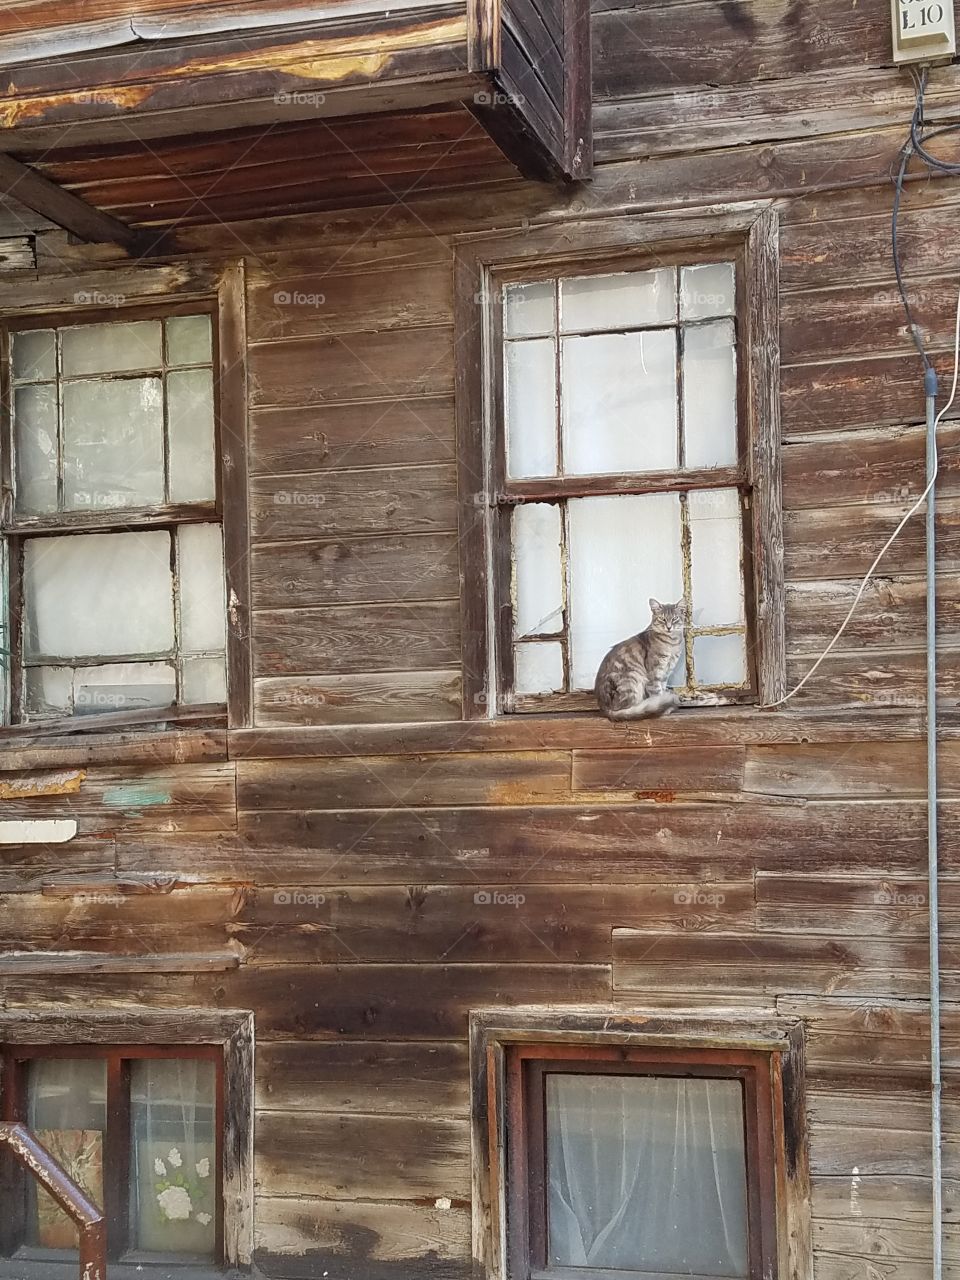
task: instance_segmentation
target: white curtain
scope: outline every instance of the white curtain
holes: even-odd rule
[[[552,1265],[657,1271],[674,1274],[742,1278],[748,1277],[748,1252],[743,1100],[742,1085],[734,1080],[551,1073],[547,1077],[548,1249]]]

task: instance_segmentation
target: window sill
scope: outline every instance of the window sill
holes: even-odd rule
[[[0,771],[81,766],[92,763],[123,764],[191,763],[226,759],[226,709],[221,703],[200,706],[114,713],[23,723],[0,728]]]
[[[108,1280],[239,1280],[249,1274],[235,1269],[224,1269],[212,1264],[199,1264],[195,1262],[173,1263],[157,1261],[132,1262],[108,1262]],[[76,1280],[78,1271],[78,1259],[52,1259],[49,1254],[44,1257],[17,1254],[10,1258],[0,1259],[0,1280]]]

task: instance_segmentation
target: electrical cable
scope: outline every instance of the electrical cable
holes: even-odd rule
[[[919,77],[914,75],[916,102],[911,120],[909,136],[901,150],[895,188],[891,233],[894,268],[899,292],[910,332],[924,366],[925,376],[932,373],[932,366],[919,327],[915,322],[903,279],[899,250],[898,221],[903,185],[911,156],[915,154],[930,168],[946,173],[960,175],[960,164],[940,160],[926,149],[925,143],[942,135],[960,131],[960,122],[926,132],[924,124],[924,99],[928,69],[924,67]],[[903,517],[877,555],[861,582],[847,615],[828,645],[793,689],[779,699],[761,704],[761,709],[770,709],[783,705],[799,693],[836,645],[848,626],[878,565],[909,521],[923,505],[935,484],[938,472],[938,460],[935,453],[931,477],[915,503]],[[955,330],[953,379],[949,399],[936,417],[933,430],[934,437],[942,419],[954,404],[960,373],[960,292],[958,292]]]

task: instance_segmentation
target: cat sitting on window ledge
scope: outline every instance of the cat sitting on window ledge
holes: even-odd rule
[[[671,604],[662,604],[654,598],[649,598],[652,620],[645,630],[613,646],[601,662],[595,682],[595,693],[601,713],[611,721],[637,720],[670,714],[677,706],[719,706],[722,700],[712,693],[683,698],[665,685],[678,662],[683,648],[686,607],[684,600]]]

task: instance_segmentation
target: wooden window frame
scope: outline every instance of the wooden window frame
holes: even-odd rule
[[[114,1012],[80,1009],[55,1013],[33,1010],[0,1012],[0,1116],[6,1120],[23,1119],[22,1072],[15,1066],[20,1060],[42,1057],[100,1057],[108,1061],[108,1108],[110,1103],[111,1073],[121,1069],[122,1061],[134,1058],[201,1058],[218,1062],[218,1154],[220,1193],[218,1198],[217,1261],[201,1264],[164,1259],[163,1267],[215,1276],[227,1268],[249,1268],[253,1257],[253,1081],[254,1016],[245,1010],[212,1012],[190,1009],[163,1011],[135,1009]],[[22,1225],[11,1214],[0,1223],[0,1278],[28,1270],[32,1260],[9,1257],[18,1246]],[[128,1154],[117,1141],[105,1147],[105,1158],[123,1163]],[[123,1215],[123,1207],[108,1190],[111,1179],[104,1178],[108,1213]],[[0,1179],[0,1200],[9,1204],[13,1188],[3,1179],[13,1176],[10,1167]],[[115,1238],[108,1242],[108,1256],[116,1261],[119,1247]],[[136,1255],[120,1263],[120,1269],[140,1266]]]
[[[473,1011],[470,1022],[473,1227],[473,1254],[478,1277],[501,1280],[596,1280],[592,1273],[569,1268],[539,1270],[527,1205],[543,1193],[541,1162],[530,1158],[531,1145],[542,1144],[542,1112],[536,1116],[528,1064],[568,1064],[575,1072],[621,1068],[624,1063],[653,1074],[708,1074],[752,1080],[754,1108],[746,1107],[748,1166],[752,1155],[751,1202],[751,1276],[809,1277],[812,1264],[809,1204],[809,1170],[806,1146],[802,1024],[752,1010],[669,1013],[661,1009],[637,1010],[552,1007]],[[533,1115],[533,1144],[527,1121]]]
[[[766,705],[786,691],[778,340],[779,220],[771,206],[748,205],[711,213],[603,218],[502,235],[463,238],[457,245],[455,267],[456,378],[464,720],[487,718],[508,710],[581,711],[594,706],[588,693],[525,698],[510,706],[502,694],[511,681],[513,644],[510,599],[511,552],[508,511],[519,500],[734,486],[750,498],[744,530],[747,633],[751,654],[753,698]],[[502,290],[505,283],[720,260],[736,263],[740,462],[734,467],[698,471],[506,481],[503,464],[503,393]]]
[[[227,620],[226,636],[227,702],[199,708],[186,703],[152,712],[142,709],[105,715],[104,727],[115,729],[127,723],[176,725],[179,721],[195,721],[200,711],[210,723],[224,722],[232,729],[251,724],[252,668],[249,644],[250,582],[248,539],[245,289],[243,264],[238,262],[224,268],[138,267],[41,283],[25,308],[9,286],[0,287],[0,385],[3,393],[0,426],[0,485],[2,489],[2,528],[10,564],[19,568],[4,575],[8,580],[6,608],[11,648],[9,694],[4,737],[50,733],[52,725],[67,731],[80,719],[85,730],[95,729],[98,716],[66,717],[59,720],[14,721],[22,701],[22,621],[21,582],[23,541],[30,536],[135,529],[174,529],[186,523],[218,522],[223,532]],[[212,316],[217,492],[213,503],[174,504],[133,509],[23,515],[15,513],[12,465],[12,399],[9,368],[9,336],[11,332],[75,324],[120,323],[134,320],[204,313]]]

